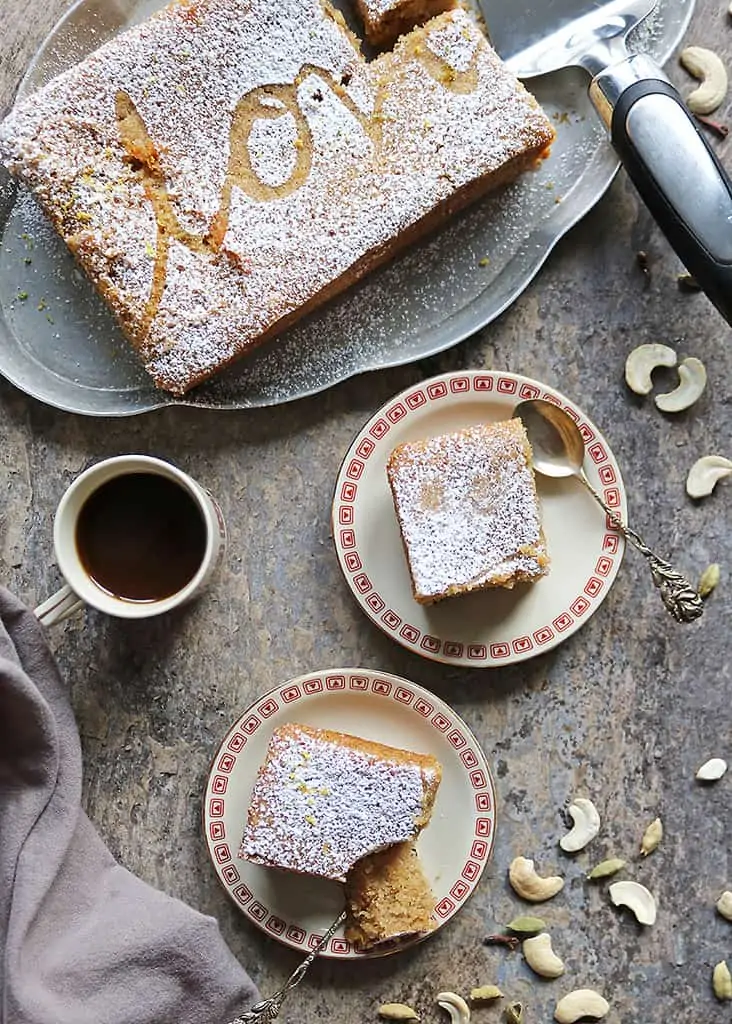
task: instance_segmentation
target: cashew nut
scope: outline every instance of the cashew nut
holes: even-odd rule
[[[380,1005],[377,1012],[379,1016],[385,1019],[392,1020],[417,1022],[421,1019],[414,1009],[405,1004],[397,1003],[389,1003]]]
[[[654,925],[656,918],[656,902],[653,896],[647,888],[639,883],[632,881],[621,881],[610,885],[609,890],[610,899],[615,906],[624,906],[632,911],[639,923],[646,925]]]
[[[654,851],[659,845],[663,837],[663,826],[660,818],[656,818],[646,829],[643,835],[640,848],[640,852],[643,857],[647,856]]]
[[[702,781],[717,781],[727,772],[727,762],[720,758],[712,758],[703,764],[698,770],[696,774],[696,779]]]
[[[641,395],[649,394],[653,386],[651,377],[652,371],[658,367],[674,367],[677,362],[677,355],[671,347],[661,344],[643,344],[631,351],[626,360],[625,369],[625,377],[628,387],[635,393]]]
[[[717,482],[721,479],[732,474],[732,461],[718,455],[708,455],[697,460],[691,468],[687,476],[686,487],[687,494],[692,498],[697,499],[711,495]]]
[[[732,1000],[732,976],[727,965],[726,961],[723,960],[714,967],[713,974],[713,991],[718,1000],[723,1001]]]
[[[673,391],[657,395],[654,400],[658,409],[664,412],[671,413],[679,412],[689,408],[700,398],[706,386],[707,380],[707,373],[704,365],[699,359],[692,357],[683,360],[678,367],[680,383]]]
[[[450,1024],[468,1024],[471,1015],[469,1006],[461,996],[452,992],[443,992],[436,995],[436,1000],[439,1006],[448,1012],[450,1016]]]
[[[716,904],[716,908],[719,914],[727,920],[732,921],[732,891],[729,890],[722,893]]]
[[[503,997],[503,993],[498,986],[490,984],[471,989],[470,994],[471,1001],[476,1002],[488,1002]]]
[[[543,977],[550,978],[556,978],[563,974],[565,969],[563,961],[555,954],[552,948],[551,935],[544,933],[524,940],[522,949],[525,960],[533,971]]]
[[[559,876],[541,877],[536,873],[533,860],[522,857],[516,857],[509,866],[509,880],[515,892],[524,899],[531,902],[541,902],[549,899],[556,895],[564,886],[564,879]]]
[[[578,989],[563,997],[558,1003],[555,1010],[555,1020],[561,1024],[571,1024],[586,1017],[600,1019],[608,1013],[610,1008],[608,1002],[596,991],[589,989]]]
[[[574,823],[573,829],[560,840],[559,846],[566,852],[576,852],[583,849],[592,839],[596,837],[600,829],[600,815],[591,800],[584,798],[577,798],[570,806],[568,811]]]
[[[685,99],[689,110],[696,114],[710,114],[720,106],[726,95],[728,82],[726,69],[720,57],[714,52],[706,48],[693,46],[683,49],[679,56],[680,64],[702,83]]]

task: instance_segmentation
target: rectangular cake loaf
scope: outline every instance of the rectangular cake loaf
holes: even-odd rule
[[[554,139],[552,126],[534,99],[504,67],[473,20],[462,9],[446,12],[400,39],[393,50],[367,64],[341,18],[325,0],[179,0],[110,41],[17,106],[0,126],[0,158],[31,190],[112,310],[159,388],[184,393],[330,297],[463,205],[534,165]]]

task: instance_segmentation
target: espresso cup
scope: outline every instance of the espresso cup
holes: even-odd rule
[[[99,462],[77,477],[62,496],[54,518],[54,550],[65,585],[35,609],[36,616],[47,626],[63,620],[86,604],[112,616],[129,619],[147,618],[167,612],[196,597],[209,581],[225,550],[226,530],[222,512],[212,495],[186,473],[164,460],[142,455],[124,455]]]

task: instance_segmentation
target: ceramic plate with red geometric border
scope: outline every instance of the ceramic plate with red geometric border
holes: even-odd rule
[[[436,898],[435,925],[440,928],[458,912],[475,889],[492,852],[495,832],[495,789],[486,759],[475,737],[452,708],[419,686],[396,676],[365,669],[334,669],[311,673],[289,681],[259,698],[231,727],[214,758],[205,793],[203,821],[208,850],[218,877],[237,906],[253,924],[288,946],[309,953],[343,908],[343,887],[338,883],[270,869],[244,861],[237,856],[254,780],[274,728],[290,721],[339,731],[437,757],[444,770],[431,821],[417,840],[420,857]],[[336,959],[361,958],[339,930],[321,955]],[[375,953],[386,956],[415,944],[407,942]]]
[[[376,626],[414,653],[441,662],[471,667],[496,667],[530,658],[553,648],[581,627],[605,599],[621,565],[625,542],[583,487],[574,479],[553,480],[536,476],[551,564],[549,575],[532,584],[518,585],[512,590],[496,588],[450,598],[428,607],[413,599],[409,574],[385,469],[390,453],[398,444],[450,432],[478,423],[509,419],[518,402],[540,397],[562,407],[577,421],[586,445],[585,471],[590,481],[615,511],[627,516],[626,495],[619,468],[606,440],[582,410],[554,389],[513,373],[485,370],[445,374],[414,385],[385,404],[363,427],[347,452],[337,478],[332,511],[333,538],[341,569],[359,605]]]

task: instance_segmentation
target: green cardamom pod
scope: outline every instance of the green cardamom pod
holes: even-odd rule
[[[506,926],[508,930],[521,934],[534,935],[544,931],[547,927],[545,921],[540,918],[532,916],[520,916],[515,918]]]
[[[713,563],[706,568],[700,577],[697,589],[700,597],[704,598],[708,597],[720,582],[721,571],[719,563]]]
[[[524,1024],[524,1014],[522,1002],[514,1002],[508,1005],[505,1012],[506,1024]]]
[[[611,858],[600,863],[590,871],[588,875],[586,876],[588,880],[595,880],[611,876],[619,871],[626,865],[626,861],[618,858]]]
[[[476,1002],[482,1002],[497,999],[503,997],[503,993],[498,986],[490,984],[471,989],[470,994],[471,1001]]]

